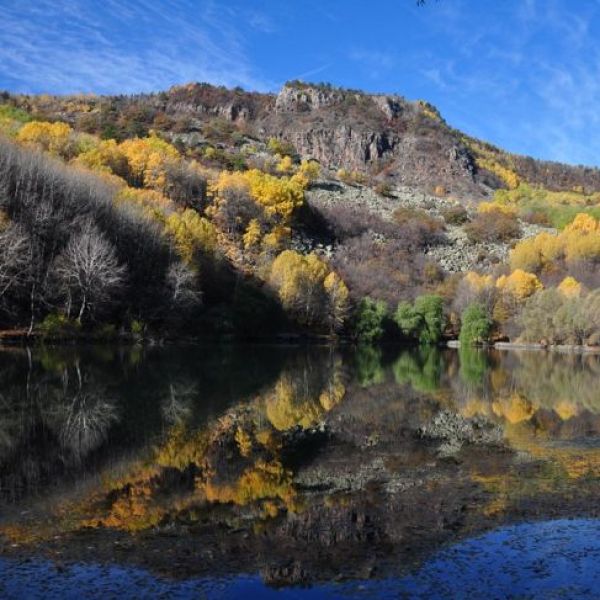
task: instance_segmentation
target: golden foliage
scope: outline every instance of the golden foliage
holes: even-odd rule
[[[243,240],[244,248],[247,249],[251,248],[257,245],[260,240],[261,236],[261,229],[260,222],[256,219],[252,219],[249,223],[243,236]]]
[[[128,165],[127,158],[116,141],[111,139],[99,141],[98,144],[79,154],[74,162],[95,171],[111,173],[122,177],[126,174]]]
[[[469,271],[464,276],[463,280],[468,286],[473,293],[478,294],[489,288],[493,287],[494,283],[493,277],[488,274],[479,274],[473,271]]]
[[[303,204],[304,198],[304,186],[299,179],[292,177],[276,177],[255,168],[244,172],[234,172],[222,171],[212,187],[212,192],[218,196],[223,194],[227,189],[237,189],[248,192],[253,200],[263,207],[268,216],[272,217],[277,216],[287,222],[295,210]]]
[[[517,269],[508,276],[504,275],[498,278],[496,282],[496,286],[503,294],[508,294],[517,300],[523,300],[544,287],[535,274],[526,272],[521,269]]]
[[[528,400],[517,393],[513,393],[510,397],[498,399],[492,403],[492,409],[495,415],[503,418],[513,425],[531,419],[535,412],[534,408]]]
[[[276,171],[282,174],[289,175],[294,171],[294,164],[292,158],[287,155],[285,156],[280,156],[278,162],[276,166]]]
[[[166,184],[166,170],[168,165],[179,158],[177,148],[153,134],[146,138],[137,138],[126,140],[119,145],[120,150],[127,160],[130,177],[138,185],[164,191]]]
[[[557,289],[565,296],[569,298],[577,298],[581,296],[582,291],[582,287],[580,283],[573,277],[567,276],[561,282]]]
[[[115,197],[115,202],[133,205],[137,207],[147,216],[163,224],[167,221],[167,213],[173,209],[172,203],[158,191],[133,188],[124,185],[118,192]]]
[[[570,224],[565,227],[564,233],[576,233],[587,234],[599,232],[599,222],[592,216],[585,213],[579,213]]]
[[[322,417],[325,411],[324,407],[313,398],[305,398],[301,393],[290,376],[284,375],[277,383],[273,391],[267,398],[265,404],[267,418],[276,430],[285,431],[297,426],[308,428],[314,426]]]
[[[179,252],[182,258],[191,263],[198,250],[209,253],[214,251],[217,240],[216,232],[214,226],[206,219],[202,217],[195,211],[191,209],[186,209],[182,212],[176,212],[167,217],[165,225],[166,233],[172,237]]]
[[[52,123],[40,121],[31,121],[24,124],[18,132],[16,136],[17,141],[26,144],[36,146],[44,151],[60,156],[67,157],[69,153],[69,147],[71,143],[72,129],[68,124],[60,122]]]
[[[539,272],[560,258],[565,258],[568,263],[581,260],[595,260],[600,258],[600,223],[592,216],[581,212],[563,231],[556,235],[544,232],[535,237],[518,243],[512,251],[510,257],[511,266],[534,272]]]
[[[242,428],[243,427],[238,426],[235,433],[235,440],[238,446],[239,451],[242,456],[247,457],[251,454],[253,446],[252,439],[249,433]]]
[[[206,484],[206,499],[212,502],[223,503],[232,503],[243,506],[256,501],[266,499],[281,499],[287,504],[291,503],[295,495],[292,483],[292,474],[282,466],[279,461],[270,461],[258,460],[254,465],[246,470],[234,485],[219,485],[210,480]]]
[[[515,189],[519,186],[520,180],[517,174],[513,169],[506,167],[494,159],[490,158],[477,157],[476,160],[478,167],[489,171],[497,176],[506,184],[509,189]]]
[[[481,202],[477,208],[479,213],[500,213],[504,215],[516,218],[517,216],[517,209],[513,206],[508,205],[497,201],[490,202]]]
[[[303,178],[306,182],[305,186],[315,181],[320,175],[321,169],[319,163],[313,160],[307,161],[308,160],[303,160],[298,168],[297,175]]]
[[[326,263],[315,254],[303,255],[291,250],[285,250],[275,258],[271,267],[269,282],[277,292],[283,306],[287,311],[293,314],[302,323],[309,324],[320,323],[328,325],[331,331],[338,329],[343,323],[348,309],[349,295],[347,287],[338,275],[331,271]]]

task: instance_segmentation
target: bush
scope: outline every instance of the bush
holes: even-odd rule
[[[393,194],[392,195],[393,189],[390,183],[385,182],[381,182],[376,185],[374,189],[376,193],[382,196],[387,197],[391,197]]]
[[[422,317],[424,325],[419,336],[419,342],[426,344],[438,344],[442,337],[444,323],[443,304],[443,300],[440,296],[434,295],[425,295],[418,297],[415,301],[415,309]]]
[[[81,327],[79,323],[75,320],[70,320],[64,315],[57,313],[51,313],[45,317],[38,327],[39,333],[45,338],[51,338],[74,337],[80,333]]]
[[[380,340],[384,332],[384,321],[387,315],[387,308],[385,303],[366,297],[361,300],[356,311],[354,329],[355,336],[359,343],[364,344],[372,344]]]
[[[499,211],[492,211],[488,212],[479,213],[470,223],[465,226],[465,231],[469,239],[472,243],[491,242],[507,242],[519,237],[521,233],[520,227],[516,219]]]
[[[492,325],[492,321],[483,305],[479,303],[475,303],[468,306],[463,312],[461,318],[462,325],[459,338],[462,345],[474,345],[488,341]]]
[[[441,214],[447,224],[452,225],[460,225],[464,224],[469,221],[469,216],[467,211],[464,206],[460,205],[456,205],[442,210]]]
[[[422,344],[437,344],[441,340],[444,326],[443,299],[437,295],[424,295],[418,297],[412,305],[407,302],[403,302],[399,303],[395,315],[395,321],[402,332],[406,337],[418,340]]]

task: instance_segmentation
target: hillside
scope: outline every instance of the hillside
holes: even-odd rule
[[[156,130],[196,154],[212,146],[226,151],[231,162],[253,140],[265,143],[272,138],[290,143],[301,158],[318,160],[326,169],[362,172],[371,182],[408,186],[430,194],[436,189],[461,198],[485,198],[498,188],[513,185],[515,181],[524,181],[556,191],[582,190],[588,192],[600,190],[600,170],[554,163],[511,154],[467,136],[449,126],[434,106],[422,101],[411,102],[397,95],[370,95],[358,91],[292,82],[285,85],[278,94],[249,93],[239,89],[230,90],[205,84],[192,84],[174,87],[166,92],[149,95],[103,97],[85,96],[70,97],[16,96],[10,98],[16,105],[44,118],[64,120],[79,130],[120,139]]]
[[[589,340],[597,326],[582,328],[580,322],[595,323],[595,292],[600,279],[600,171],[512,155],[451,128],[434,107],[425,102],[292,81],[274,96],[193,83],[148,96],[1,96],[0,105],[0,321],[3,328],[48,337],[81,336],[142,338],[172,336],[249,338],[298,335],[343,336],[369,344],[383,339],[433,343],[458,336],[469,309],[479,320],[474,340],[546,337],[537,320],[549,310],[561,316],[552,333],[557,340]]]

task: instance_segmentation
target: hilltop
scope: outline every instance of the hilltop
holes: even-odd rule
[[[117,139],[146,134],[151,130],[157,131],[199,157],[208,148],[219,149],[232,164],[241,162],[248,144],[276,139],[291,144],[300,158],[317,160],[325,168],[336,171],[342,169],[359,172],[372,184],[407,186],[426,193],[440,193],[464,198],[484,199],[501,187],[514,187],[521,181],[556,191],[578,191],[590,192],[600,190],[600,169],[537,160],[509,153],[459,132],[448,125],[435,107],[424,101],[410,101],[398,95],[371,94],[329,86],[289,82],[276,95],[246,92],[239,88],[231,90],[202,83],[177,86],[165,92],[128,96],[9,96],[16,105],[44,118],[63,120],[79,130]]]

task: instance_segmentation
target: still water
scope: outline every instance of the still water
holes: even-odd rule
[[[588,597],[598,588],[600,488],[600,357],[536,353],[386,349],[341,350],[325,347],[238,346],[129,348],[99,347],[7,349],[0,353],[0,594],[15,597],[121,594],[224,597],[442,597],[562,597]]]

